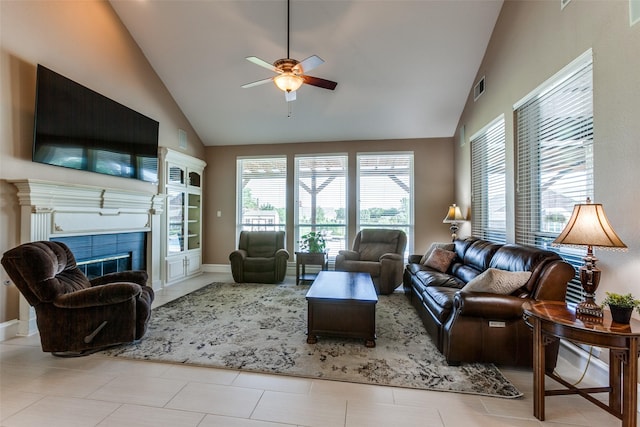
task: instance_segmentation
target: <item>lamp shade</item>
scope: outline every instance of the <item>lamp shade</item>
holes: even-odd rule
[[[456,223],[462,221],[466,221],[466,219],[462,214],[460,208],[455,203],[448,208],[447,216],[443,219],[443,223]]]
[[[609,222],[604,211],[602,204],[597,204],[589,203],[589,198],[586,204],[576,204],[569,220],[564,229],[554,241],[553,245],[589,246],[626,249],[627,247],[618,236]]]
[[[273,80],[276,86],[283,91],[287,92],[291,92],[295,91],[300,88],[304,81],[302,77],[297,75],[290,72],[285,72],[273,78]]]

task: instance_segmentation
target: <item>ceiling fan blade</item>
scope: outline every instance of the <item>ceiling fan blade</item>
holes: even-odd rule
[[[248,56],[250,57],[246,57],[247,60],[257,65],[268,69],[275,72],[279,71],[271,64],[257,57],[253,56]]]
[[[290,92],[285,92],[285,98],[286,102],[296,101],[296,91],[288,91]]]
[[[294,67],[294,71],[301,73],[307,72],[311,70],[324,63],[324,61],[319,57],[315,55],[312,55],[299,63]]]
[[[330,90],[334,90],[337,85],[337,82],[306,75],[300,76],[304,79],[304,83],[314,86]]]
[[[261,85],[273,81],[273,78],[269,78],[261,80],[246,84],[241,86],[243,88],[248,88]]]

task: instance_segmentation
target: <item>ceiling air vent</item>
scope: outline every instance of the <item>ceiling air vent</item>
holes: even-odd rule
[[[475,101],[484,93],[485,89],[485,77],[483,76],[474,87],[474,101]]]

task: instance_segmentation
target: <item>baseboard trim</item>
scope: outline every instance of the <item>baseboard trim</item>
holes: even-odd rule
[[[201,268],[203,272],[212,273],[218,273],[231,274],[231,266],[228,264],[202,264]],[[287,269],[286,276],[296,276],[296,264],[291,262],[287,263]],[[306,270],[310,273],[317,272],[314,270],[314,266],[309,266]],[[318,272],[321,267],[317,267]]]
[[[608,358],[609,354],[598,347],[594,347],[595,351],[592,353],[599,353],[600,357],[596,357],[592,355],[589,361],[589,351],[569,341],[564,340],[560,340],[560,344],[559,357],[561,357],[581,370],[588,369],[586,374],[600,384],[609,384],[609,371],[608,362],[600,358],[604,357]],[[640,396],[640,384],[637,384],[638,395]],[[637,411],[640,413],[640,406]],[[588,361],[589,366],[586,365]]]
[[[12,320],[0,323],[0,341],[4,341],[8,339],[12,338],[18,335],[19,327],[19,319],[14,319]]]

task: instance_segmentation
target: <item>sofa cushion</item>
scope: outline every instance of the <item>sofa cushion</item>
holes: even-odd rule
[[[468,247],[464,254],[463,263],[470,266],[474,267],[482,272],[487,269],[494,255],[501,245],[484,240],[477,240]]]
[[[531,271],[508,271],[490,268],[485,271],[469,282],[464,286],[463,291],[484,292],[507,295],[512,293],[526,284],[531,275]]]
[[[456,256],[455,252],[445,250],[440,248],[435,248],[425,262],[425,265],[443,273],[447,271],[452,262]]]
[[[443,324],[449,316],[453,307],[453,302],[455,294],[458,292],[458,289],[445,287],[437,287],[433,286],[424,289],[422,296],[423,303],[436,318]]]
[[[415,273],[415,275],[419,282],[425,287],[435,286],[442,287],[448,287],[458,289],[460,289],[466,284],[455,277],[448,274],[433,270],[429,269],[424,269],[426,270],[421,270]]]

